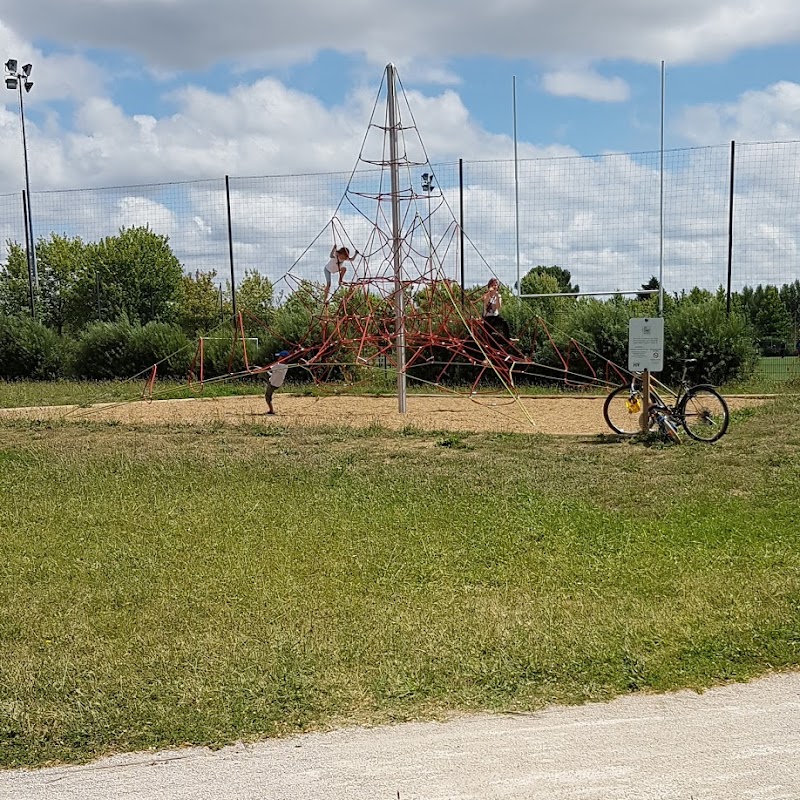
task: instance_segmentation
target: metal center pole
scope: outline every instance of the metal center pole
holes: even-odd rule
[[[658,314],[663,317],[664,293],[663,271],[664,265],[664,130],[665,108],[665,63],[662,59],[661,66],[661,101],[660,134],[660,175],[659,240],[659,275]]]
[[[516,253],[516,282],[517,296],[521,296],[520,254],[520,235],[519,212],[519,186],[518,163],[517,130],[516,84],[516,76],[513,76],[512,83],[512,88],[514,155],[515,208],[515,231]]]
[[[406,413],[405,339],[404,292],[402,278],[401,249],[401,232],[399,194],[398,145],[397,141],[398,121],[395,87],[396,73],[394,65],[390,63],[387,67],[388,107],[392,216],[393,249],[396,356],[398,407],[399,413]]]

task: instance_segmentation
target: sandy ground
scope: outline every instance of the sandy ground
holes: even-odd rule
[[[798,800],[800,796],[800,672],[711,690],[701,695],[686,691],[665,695],[626,696],[606,704],[551,708],[535,714],[470,716],[443,723],[414,723],[370,729],[357,728],[231,747],[214,752],[201,748],[115,756],[86,766],[0,773],[0,800],[206,800],[398,800],[569,800]]]
[[[603,397],[524,398],[518,401],[505,397],[480,396],[474,400],[461,395],[408,396],[407,414],[399,414],[396,398],[385,397],[345,396],[308,397],[277,393],[274,398],[275,416],[267,416],[265,402],[261,396],[246,396],[181,400],[140,401],[122,404],[100,404],[87,408],[64,406],[0,409],[0,419],[20,417],[39,419],[63,418],[69,420],[111,420],[127,423],[150,424],[156,423],[205,424],[219,422],[228,424],[301,425],[341,425],[365,427],[375,423],[394,430],[410,425],[427,430],[518,432],[585,435],[611,433],[602,416]],[[731,410],[764,402],[761,398],[727,398]]]

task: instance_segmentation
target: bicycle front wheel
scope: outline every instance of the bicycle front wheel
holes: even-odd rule
[[[637,434],[640,430],[640,419],[643,399],[640,392],[636,392],[632,395],[629,386],[620,386],[609,394],[604,402],[603,413],[606,422],[614,432],[621,435],[630,436]]]
[[[698,441],[707,442],[717,441],[727,430],[729,423],[730,416],[728,407],[723,397],[711,385],[699,385],[691,388],[683,398],[680,405],[679,414],[683,428],[690,437]]]

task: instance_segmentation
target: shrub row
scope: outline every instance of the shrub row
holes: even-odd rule
[[[76,338],[62,337],[27,317],[0,316],[0,379],[51,379],[62,377],[97,379],[129,378],[157,363],[160,377],[185,378],[194,360],[196,345],[175,325],[153,321],[141,327],[126,320],[92,323]],[[606,358],[625,366],[627,362],[628,322],[631,317],[655,315],[649,303],[622,300],[562,302],[549,325],[541,323],[540,308],[511,297],[503,311],[523,352],[531,352],[543,368],[527,382],[562,382],[565,376],[562,356],[571,351],[570,369],[577,373],[588,373],[587,360],[599,377],[606,377]],[[665,370],[662,378],[668,382],[680,376],[685,357],[698,359],[690,371],[689,379],[719,384],[747,377],[756,363],[758,352],[752,330],[740,314],[727,314],[723,303],[713,298],[700,302],[670,303],[665,310]],[[288,340],[321,337],[321,332],[313,327],[305,310],[287,307],[273,333],[251,331],[259,342],[248,341],[248,364],[268,364]],[[225,336],[204,340],[204,376],[212,377],[245,368],[242,346],[231,356],[231,340]],[[434,363],[449,360],[448,353],[432,354],[430,367],[423,364],[412,369],[416,377],[435,381],[442,368]],[[471,368],[452,366],[445,379],[453,382],[474,380]],[[573,340],[581,344],[580,356],[576,356]]]

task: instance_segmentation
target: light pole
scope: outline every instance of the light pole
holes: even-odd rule
[[[421,175],[422,183],[422,190],[427,193],[428,215],[429,256],[428,261],[428,271],[432,273],[432,231],[431,208],[431,193],[434,188],[434,176],[428,172]]]
[[[26,237],[29,241],[28,256],[29,280],[31,288],[31,306],[34,307],[33,292],[33,286],[38,287],[38,275],[36,261],[31,208],[31,199],[27,147],[24,112],[23,93],[23,87],[26,93],[30,91],[33,86],[30,76],[33,67],[31,63],[25,64],[19,71],[17,59],[9,59],[5,64],[5,79],[6,87],[11,90],[18,90],[24,160],[27,214],[26,227]]]

